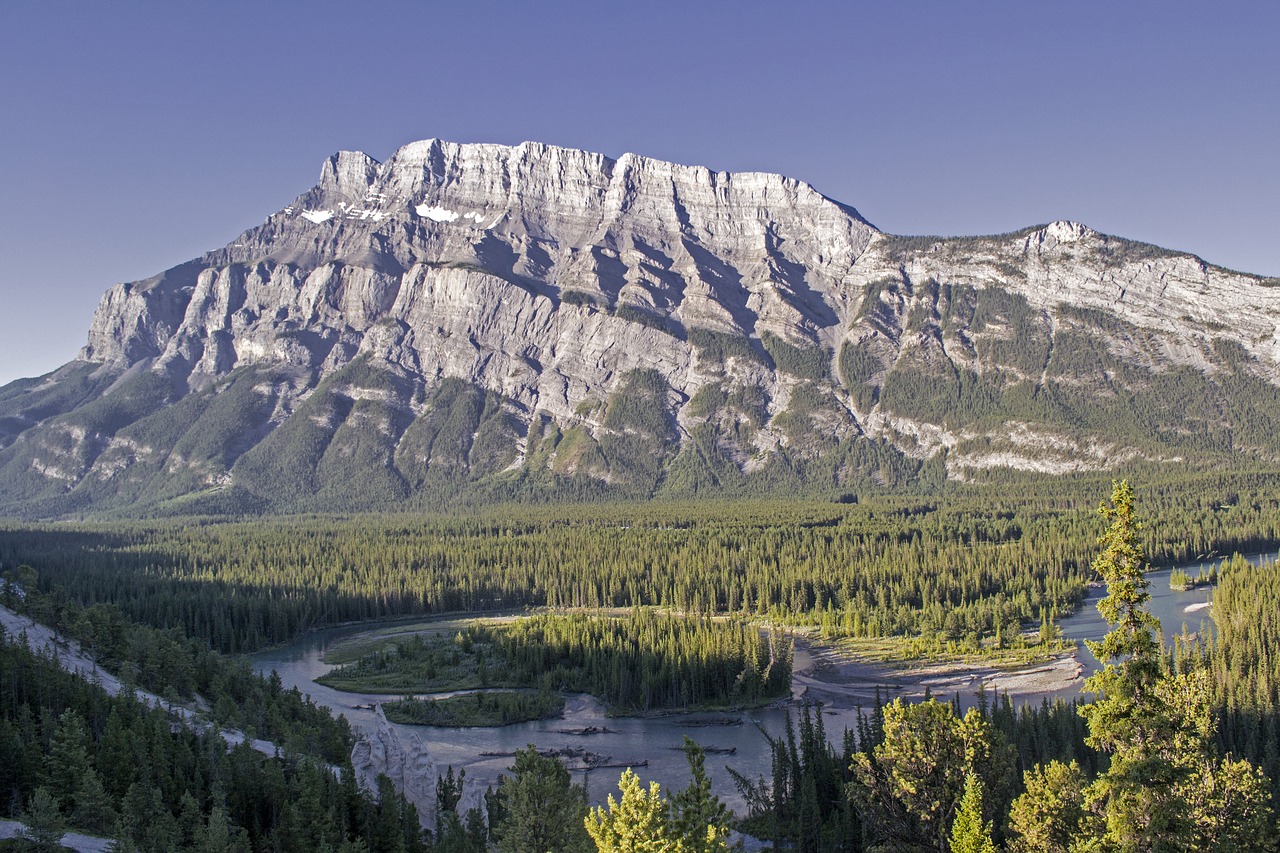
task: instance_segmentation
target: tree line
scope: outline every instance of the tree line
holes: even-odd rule
[[[983,639],[1012,636],[1046,614],[1053,620],[1080,606],[1089,576],[1089,499],[1096,477],[1047,482],[1014,475],[989,486],[958,486],[946,497],[849,497],[850,503],[795,501],[663,503],[503,508],[466,516],[291,517],[232,522],[197,520],[0,526],[0,559],[7,567],[27,563],[40,569],[41,584],[85,605],[111,603],[135,621],[197,637],[223,652],[246,652],[289,640],[309,629],[350,621],[445,612],[493,612],[536,606],[585,608],[655,606],[691,613],[728,613],[826,629],[834,637],[920,636],[978,646]],[[1272,547],[1280,542],[1280,478],[1266,473],[1172,475],[1151,471],[1149,503],[1165,523],[1142,533],[1144,546],[1158,563],[1180,562],[1212,553]]]

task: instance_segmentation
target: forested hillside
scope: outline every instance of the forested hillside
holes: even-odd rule
[[[53,657],[31,651],[22,637],[0,636],[0,814],[19,819],[44,837],[58,837],[67,828],[118,839],[119,849],[159,853],[247,853],[258,850],[410,853],[427,849],[416,811],[388,783],[375,792],[358,790],[349,759],[352,737],[344,720],[248,670],[243,662],[226,659],[196,639],[133,624],[102,604],[85,610],[61,596],[27,592],[33,572],[6,572],[3,604],[75,636],[98,663],[136,686],[177,701],[208,705],[208,726],[187,722],[167,708],[147,705],[128,691],[112,697],[102,686],[63,669]],[[277,757],[264,756],[246,739],[231,747],[223,737],[223,725],[276,742]]]

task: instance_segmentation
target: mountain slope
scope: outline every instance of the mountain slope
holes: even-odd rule
[[[1280,290],[1274,281],[1211,267],[1193,256],[1109,237],[1068,221],[982,239],[889,236],[805,184],[775,175],[718,173],[626,155],[618,159],[542,145],[460,145],[432,140],[406,145],[384,163],[346,151],[326,161],[317,185],[224,248],[142,282],[114,286],[102,299],[80,359],[49,375],[0,388],[0,511],[44,515],[118,507],[147,511],[374,508],[439,503],[465,493],[479,498],[726,493],[761,490],[846,491],[1004,466],[1059,472],[1143,459],[1191,462],[1280,456]]]

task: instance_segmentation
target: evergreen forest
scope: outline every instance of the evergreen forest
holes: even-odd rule
[[[942,641],[1016,635],[1020,626],[1073,611],[1083,599],[1095,548],[1094,501],[1110,487],[1103,478],[1014,479],[995,488],[958,486],[948,496],[883,496],[845,502],[808,501],[658,502],[533,507],[511,506],[457,515],[280,516],[230,521],[203,519],[61,523],[0,522],[0,563],[36,567],[42,585],[86,606],[110,603],[136,621],[198,638],[221,652],[246,653],[291,640],[307,630],[348,622],[430,614],[517,612],[527,608],[669,607],[684,613],[744,615],[781,625],[820,627],[832,637],[920,636]],[[1174,475],[1166,472],[1138,481],[1147,515],[1161,521],[1139,532],[1146,552],[1155,565],[1269,549],[1280,543],[1280,472]]]
[[[19,638],[0,635],[0,813],[24,821],[33,831],[34,847],[68,829],[115,838],[118,851],[305,851],[418,851],[426,849],[416,810],[384,779],[375,792],[358,789],[347,754],[351,734],[320,711],[253,675],[237,684],[238,664],[209,693],[221,700],[239,690],[257,691],[243,696],[244,710],[263,713],[261,732],[274,735],[282,745],[274,757],[263,755],[244,740],[232,747],[217,725],[199,729],[178,724],[167,709],[150,706],[128,693],[112,697],[99,685],[63,670],[50,656],[35,653]]]

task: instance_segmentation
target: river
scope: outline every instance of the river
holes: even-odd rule
[[[587,694],[569,696],[564,718],[489,728],[446,728],[391,725],[402,736],[414,733],[425,741],[441,773],[448,766],[467,770],[468,787],[475,791],[494,782],[510,766],[510,757],[483,757],[479,753],[510,753],[531,743],[542,749],[583,749],[611,757],[611,763],[635,764],[643,781],[655,780],[671,788],[682,788],[688,782],[687,763],[679,748],[686,735],[710,750],[736,749],[732,756],[712,751],[705,758],[715,792],[739,812],[744,805],[725,768],[730,767],[753,778],[770,773],[770,755],[766,740],[757,727],[777,737],[785,732],[787,708],[765,708],[727,714],[676,715],[658,718],[609,718],[600,702]],[[315,701],[345,715],[357,731],[373,731],[379,723],[374,711],[356,707],[394,698],[385,695],[345,693],[314,682],[334,667],[322,661],[326,650],[342,640],[396,623],[384,622],[318,630],[290,644],[252,656],[253,665],[261,672],[277,671],[285,688],[297,687]],[[1168,641],[1185,625],[1194,632],[1207,622],[1212,589],[1204,586],[1185,592],[1173,592],[1168,585],[1169,568],[1149,573],[1151,598],[1148,608],[1161,622]],[[1095,607],[1105,590],[1094,588],[1079,611],[1061,620],[1059,626],[1068,640],[1099,639],[1109,630]],[[590,801],[599,804],[614,790],[622,769],[606,768],[575,774],[585,783]],[[831,740],[838,744],[845,728],[855,725],[856,709],[825,709],[822,719]],[[1086,675],[1098,669],[1097,661],[1080,642],[1078,656]],[[1181,566],[1193,577],[1219,560]],[[811,663],[807,650],[799,648],[795,660],[797,672]],[[1254,566],[1277,557],[1275,551],[1247,557]],[[593,726],[610,731],[583,736],[565,731]],[[1079,694],[1079,685],[1044,695],[1070,698]],[[423,625],[427,619],[402,620],[404,625]],[[1039,702],[1040,695],[1020,698]],[[716,725],[698,725],[711,719]]]

